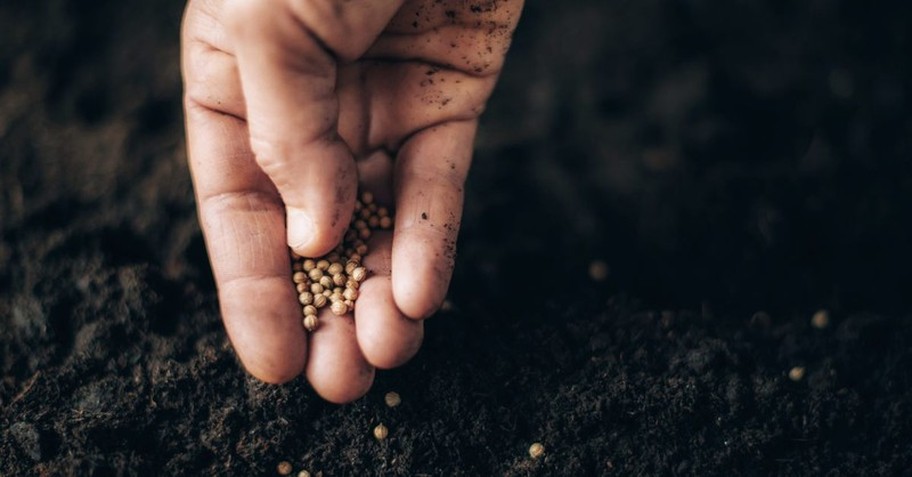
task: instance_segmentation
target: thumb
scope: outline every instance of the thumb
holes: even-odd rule
[[[339,108],[335,90],[337,58],[351,60],[363,53],[379,34],[399,7],[401,1],[301,1],[227,0],[223,19],[234,48],[245,101],[251,148],[259,165],[272,181],[285,203],[288,245],[301,255],[318,256],[330,251],[340,241],[352,212],[357,186],[357,174],[351,151],[337,133]]]

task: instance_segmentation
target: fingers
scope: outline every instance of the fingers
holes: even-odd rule
[[[470,164],[477,121],[471,120],[448,123],[419,132],[405,143],[399,153],[395,173],[396,210],[395,231],[392,249],[392,290],[396,305],[408,317],[418,319],[429,317],[444,300],[452,273],[456,250],[456,240],[461,218],[464,192],[463,185]]]
[[[326,400],[336,403],[344,403],[352,401],[364,395],[369,389],[373,382],[375,372],[374,367],[367,363],[358,346],[355,334],[355,324],[350,314],[339,317],[325,309],[321,310],[319,330],[311,334],[310,345],[310,358],[306,370],[306,375],[315,391]]]
[[[327,252],[339,242],[352,212],[357,184],[356,169],[349,149],[336,132],[339,110],[336,94],[336,54],[358,55],[370,44],[399,6],[397,1],[371,2],[364,0],[341,3],[329,1],[308,1],[266,2],[259,0],[228,0],[224,17],[238,65],[249,127],[251,145],[257,161],[276,186],[286,206],[288,244],[301,255],[318,256]]]
[[[306,337],[301,327],[301,315],[289,277],[290,263],[284,240],[283,208],[277,193],[256,165],[246,143],[246,130],[242,121],[227,115],[217,113],[193,103],[187,103],[186,116],[190,164],[195,187],[200,218],[218,290],[221,313],[229,336],[242,363],[251,374],[265,382],[278,383],[288,381],[302,372],[305,364],[307,349]]]

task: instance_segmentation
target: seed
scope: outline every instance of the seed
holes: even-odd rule
[[[318,261],[317,262],[317,268],[324,271],[328,269],[330,262],[327,260],[323,259]]]
[[[445,299],[441,305],[440,307],[440,311],[447,312],[452,311],[454,308],[453,302],[448,299]]]
[[[320,280],[320,285],[322,285],[324,289],[328,289],[332,288],[334,284],[332,278],[328,276],[324,275]]]
[[[362,243],[362,244],[356,246],[355,250],[358,255],[361,256],[366,255],[368,251],[368,249],[367,245]]]
[[[314,282],[318,282],[323,275],[323,271],[317,268],[312,268],[308,273],[309,278]]]
[[[601,260],[595,260],[590,263],[589,268],[589,275],[592,280],[599,282],[603,281],[608,277],[609,271],[607,264]]]
[[[303,325],[305,329],[309,332],[315,331],[319,324],[319,321],[316,315],[306,315],[303,320]]]
[[[362,282],[366,277],[367,270],[363,267],[357,267],[352,271],[351,278],[357,282]]]
[[[368,220],[368,226],[375,229],[379,226],[379,222],[380,218],[377,216],[370,216]]]
[[[312,293],[308,292],[304,292],[299,295],[299,302],[303,305],[310,305],[312,304],[314,299],[314,295]]]
[[[369,205],[373,203],[374,199],[374,197],[372,193],[368,191],[364,191],[366,192],[363,192],[361,198],[361,202],[365,205]]]
[[[338,261],[334,261],[328,268],[327,271],[329,275],[334,276],[343,272],[344,270],[344,266],[340,263]]]
[[[279,475],[285,476],[290,475],[293,469],[292,464],[287,461],[281,461],[277,466],[277,471]]]
[[[384,216],[380,218],[379,223],[380,228],[385,229],[387,229],[391,228],[392,224],[392,219],[388,216]]]
[[[297,261],[295,261],[292,265],[292,270],[295,272],[299,272],[303,271],[303,266],[301,262]]]
[[[795,382],[802,380],[806,372],[806,368],[799,366],[791,368],[788,374],[789,379]]]
[[[295,272],[292,278],[293,282],[297,284],[302,283],[307,279],[307,275],[303,272]]]
[[[311,474],[306,470],[301,470],[297,475],[297,477],[311,477]]]
[[[384,440],[388,435],[388,429],[385,425],[381,423],[376,426],[373,431],[373,434],[376,439],[380,441]]]
[[[344,300],[343,303],[348,307],[350,311],[354,311],[354,301],[352,300]]]
[[[545,451],[544,446],[540,443],[536,442],[531,445],[529,449],[529,454],[532,459],[537,459],[543,455]]]
[[[389,213],[388,209],[385,207],[379,207],[377,210],[377,215],[381,218],[386,217],[390,214]]]
[[[325,306],[327,303],[327,298],[324,294],[314,295],[314,301],[313,305],[317,308],[321,308]]]
[[[812,326],[817,329],[826,329],[829,325],[830,319],[829,314],[827,310],[818,310],[813,316],[811,322]]]
[[[331,310],[335,315],[340,316],[345,315],[348,311],[348,306],[341,301],[334,301],[331,306]]]
[[[359,289],[360,285],[360,283],[351,279],[349,279],[346,283],[346,288],[355,290]]]
[[[366,228],[359,230],[359,237],[364,240],[366,240],[370,238],[371,237],[371,233],[370,229]],[[365,252],[361,254],[367,253]]]
[[[296,284],[296,291],[300,294],[305,292],[309,290],[309,283],[307,282],[304,282]]]
[[[346,288],[342,294],[342,295],[345,300],[349,300],[353,301],[357,299],[359,295],[358,291],[356,289],[350,288]]]
[[[333,302],[342,302],[344,299],[343,294],[340,292],[333,292],[330,297],[330,301]]]
[[[341,273],[336,273],[338,274],[333,275],[332,280],[333,284],[339,286],[343,286],[347,280],[347,277]]]
[[[358,220],[353,223],[354,227],[360,231],[361,230],[367,228],[367,223],[363,220]]]
[[[314,305],[307,305],[303,307],[303,314],[306,316],[315,316],[317,313],[317,307]]]
[[[323,293],[324,289],[324,287],[319,283],[313,283],[310,288],[311,292],[315,295]]]
[[[385,394],[384,400],[387,406],[391,408],[398,406],[401,402],[401,398],[399,394],[391,391]]]
[[[303,271],[308,272],[316,267],[316,262],[312,259],[305,259],[303,263]]]

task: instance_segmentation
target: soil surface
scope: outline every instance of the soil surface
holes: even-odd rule
[[[319,400],[302,378],[282,387],[260,384],[241,371],[218,318],[214,287],[196,217],[183,143],[178,38],[182,1],[0,1],[0,475],[274,475],[281,460],[317,475],[907,475],[912,466],[912,298],[912,133],[911,4],[858,5],[852,2],[719,1],[681,0],[528,2],[505,72],[483,120],[468,192],[450,309],[428,320],[423,351],[401,369],[379,373],[373,391],[353,404],[338,407]],[[592,281],[587,270],[594,259],[608,264],[607,280]],[[810,318],[819,309],[830,310],[829,327],[814,328]],[[387,409],[382,396],[392,389],[402,395],[402,405]],[[527,451],[535,441],[544,444],[545,454],[533,461]],[[378,443],[371,431],[382,421],[390,436]],[[800,381],[787,376],[794,366],[807,370]]]

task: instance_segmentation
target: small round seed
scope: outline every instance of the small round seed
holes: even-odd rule
[[[380,441],[384,440],[388,435],[388,429],[385,425],[381,423],[376,426],[373,431],[373,434],[376,439]]]
[[[393,408],[397,406],[401,403],[401,398],[399,394],[391,391],[387,393],[384,397],[385,402],[388,407]]]
[[[327,260],[323,259],[317,262],[317,268],[323,271],[327,270],[330,264],[331,263]]]
[[[360,286],[360,283],[351,279],[349,279],[346,283],[346,289],[349,289],[358,290]]]
[[[532,459],[537,459],[543,455],[545,451],[544,446],[540,443],[536,442],[531,445],[529,449],[529,454]]]
[[[379,207],[377,210],[377,214],[380,218],[389,216],[389,212],[387,208],[385,207]]]
[[[360,256],[366,255],[368,251],[368,249],[367,245],[362,243],[355,248],[356,253]]]
[[[315,295],[323,293],[324,289],[324,287],[319,283],[313,283],[310,288],[311,292]]]
[[[296,291],[300,294],[309,290],[309,282],[304,282],[296,284]]]
[[[312,259],[305,259],[303,263],[303,271],[308,272],[316,267],[316,262]]]
[[[295,272],[292,277],[293,282],[297,284],[302,283],[307,279],[307,275],[302,271],[303,272]]]
[[[348,306],[341,301],[334,301],[331,306],[331,310],[335,315],[340,316],[345,315],[348,311]]]
[[[343,298],[346,300],[350,300],[354,301],[358,298],[359,294],[357,290],[352,288],[346,288],[342,294]]]
[[[303,314],[306,316],[315,316],[317,313],[317,307],[314,305],[307,305],[303,307]]]
[[[358,220],[353,223],[354,227],[360,231],[361,230],[367,228],[367,222],[364,221],[366,220]]]
[[[371,237],[371,233],[370,229],[366,228],[359,230],[359,237],[362,239],[366,240],[370,238]]]
[[[602,282],[608,277],[609,271],[608,265],[604,261],[600,260],[593,260],[589,265],[589,276],[593,281]]]
[[[341,286],[344,285],[347,280],[347,277],[341,273],[337,273],[333,275],[332,280],[333,284],[337,286]]]
[[[352,300],[344,300],[343,303],[348,307],[350,311],[354,311],[354,301]]]
[[[324,294],[314,295],[314,300],[313,304],[316,308],[320,308],[324,307],[327,303],[327,298]]]
[[[315,331],[319,324],[319,321],[316,315],[306,315],[303,320],[303,325],[305,329],[309,332]]]
[[[295,272],[299,272],[303,271],[303,266],[301,262],[297,261],[295,261],[292,265],[292,270]]]
[[[308,273],[309,278],[314,282],[318,282],[323,275],[323,271],[317,268],[312,268]]]
[[[328,276],[324,275],[324,276],[320,278],[320,285],[322,285],[324,289],[328,289],[333,287],[334,283],[332,278]]]
[[[799,366],[791,368],[788,374],[789,379],[796,382],[802,380],[806,372],[806,368]]]
[[[301,470],[297,475],[297,477],[311,477],[311,473],[306,470]]]
[[[351,278],[356,281],[361,282],[366,278],[367,270],[363,267],[357,267],[352,271]]]
[[[312,304],[314,299],[314,295],[312,293],[308,292],[305,291],[299,295],[299,302],[303,305],[310,305]]]
[[[374,199],[374,197],[372,193],[368,191],[364,191],[366,192],[363,192],[361,198],[361,202],[365,205],[369,205],[373,203]]]
[[[368,209],[372,212],[376,212],[378,208],[378,206],[374,203],[372,203],[368,205]]]
[[[828,327],[830,322],[829,314],[827,310],[818,310],[813,316],[811,322],[812,326],[817,329],[824,329]]]
[[[334,276],[343,272],[344,270],[344,266],[340,263],[338,261],[334,261],[328,268],[327,271],[329,275]]]
[[[284,476],[290,475],[293,469],[292,464],[287,461],[281,461],[277,466],[277,471],[279,475]]]
[[[370,228],[374,228],[374,229],[378,228],[380,220],[381,219],[377,216],[370,216],[367,223]]]
[[[380,218],[379,222],[380,228],[384,229],[388,229],[391,228],[392,224],[392,219],[388,216],[384,216]]]

